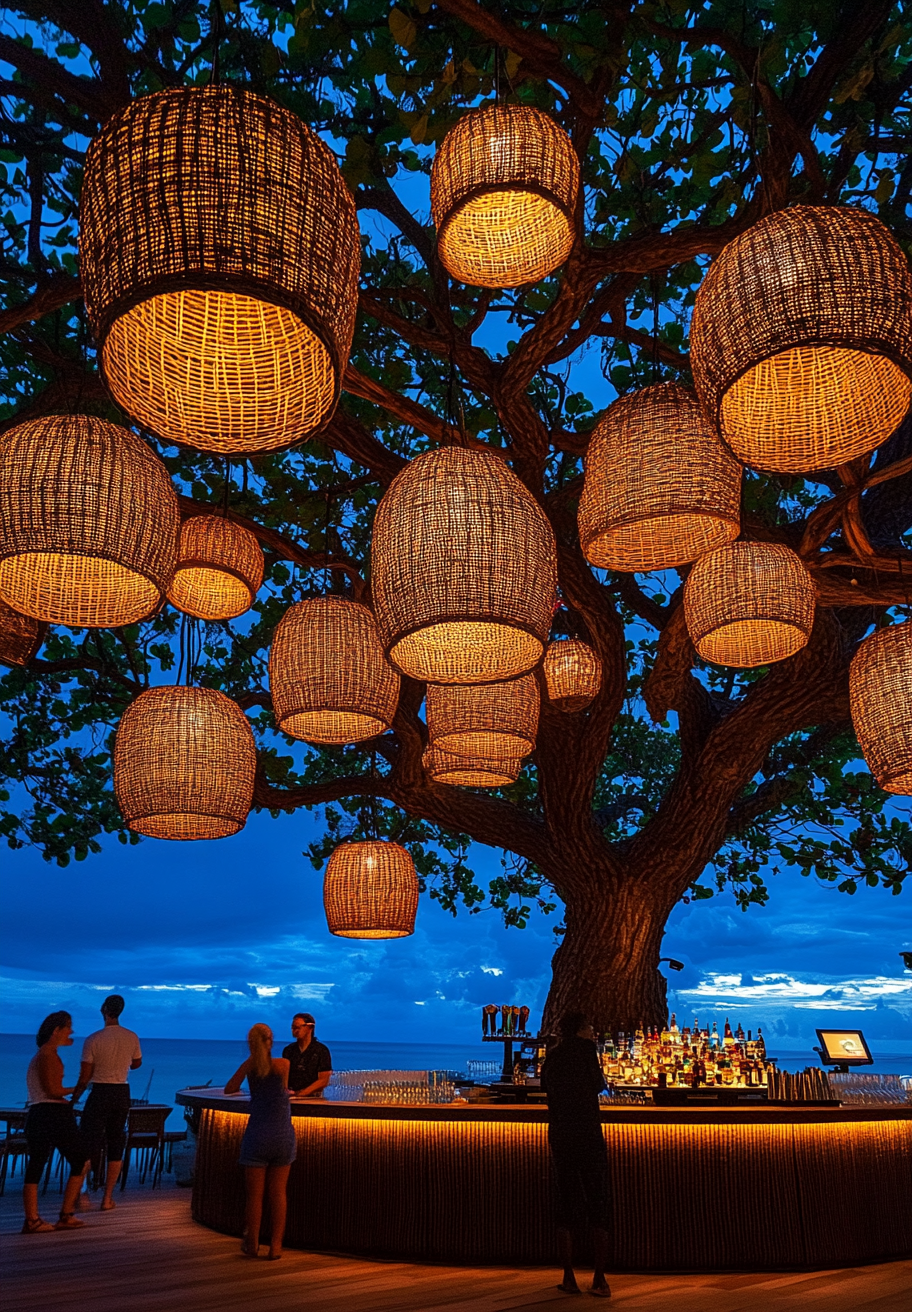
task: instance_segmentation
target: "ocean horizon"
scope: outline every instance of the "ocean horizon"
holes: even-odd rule
[[[131,1097],[173,1105],[176,1092],[183,1088],[208,1084],[221,1088],[248,1055],[245,1038],[228,1040],[141,1037],[144,1065],[130,1076]],[[449,1070],[466,1073],[468,1061],[499,1061],[503,1053],[499,1045],[476,1043],[441,1044],[338,1040],[320,1037],[330,1049],[335,1070]],[[25,1071],[35,1049],[34,1034],[0,1033],[0,1107],[24,1106],[26,1098]],[[870,1073],[912,1075],[912,1053],[880,1051],[873,1045],[874,1065],[862,1069]],[[813,1050],[792,1050],[770,1047],[770,1055],[778,1058],[782,1070],[801,1070],[804,1066],[820,1064]],[[60,1050],[65,1066],[65,1086],[76,1084],[83,1036],[79,1035],[71,1048]],[[276,1045],[277,1053],[286,1044]]]

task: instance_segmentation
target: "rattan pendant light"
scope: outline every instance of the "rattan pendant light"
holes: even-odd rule
[[[262,582],[264,569],[263,552],[253,532],[221,515],[194,515],[181,524],[178,565],[167,598],[176,608],[189,615],[206,620],[223,620],[235,617],[249,609]]]
[[[706,411],[740,460],[764,470],[798,472],[834,467],[874,449],[892,433],[909,408],[912,367],[912,278],[905,255],[881,220],[860,208],[798,206],[769,215],[729,244],[711,266],[697,294],[691,329],[691,358],[696,387]]]
[[[533,673],[505,682],[471,686],[445,685],[429,685],[427,690],[426,717],[430,745],[443,751],[469,758],[497,759],[523,757],[534,749],[538,725],[540,702],[539,686]]]
[[[42,645],[48,626],[28,616],[23,615],[0,601],[0,662],[15,666],[27,666]]]
[[[280,729],[291,736],[315,743],[342,744],[365,740],[391,728],[398,703],[400,679],[385,657],[372,612],[365,606],[344,597],[328,596],[300,601],[286,611],[275,632],[269,659],[269,673],[274,712]]]
[[[430,682],[467,684],[502,680],[531,669],[541,656],[549,632],[556,589],[556,552],[553,531],[540,506],[502,459],[490,452],[453,447],[425,453],[411,462],[394,480],[377,508],[372,540],[372,592],[380,635],[391,660],[407,675]]]
[[[889,793],[912,795],[912,621],[878,630],[863,641],[854,657],[850,669],[850,706],[854,728],[865,760],[879,786]]]
[[[193,687],[156,687],[143,692],[122,715],[116,734],[114,752],[114,788],[121,812],[129,829],[149,837],[177,840],[215,839],[235,834],[244,827],[252,803],[256,765],[256,750],[250,724],[237,704],[217,690]]]
[[[579,161],[568,135],[543,113],[526,105],[500,104],[468,112],[445,137],[435,157],[431,178],[431,203],[441,261],[453,278],[471,285],[497,288],[514,287],[541,280],[566,260],[574,241],[574,212],[579,186]]]
[[[430,746],[425,751],[422,760],[425,771],[433,781],[453,785],[481,788],[506,786],[516,781],[522,768],[522,758],[509,758],[489,759],[452,754]]]
[[[585,481],[578,512],[581,546],[588,560],[597,567],[631,572],[656,570],[680,565],[737,538],[740,530],[740,499],[741,467],[726,449],[702,412],[695,392],[676,383],[660,383],[621,398],[610,406],[590,437],[585,465]]]
[[[0,439],[0,599],[22,613],[44,621],[79,627],[113,627],[131,624],[153,612],[173,579],[180,522],[177,497],[161,459],[139,438],[124,428],[90,416],[57,416],[31,421],[13,428]]]
[[[98,345],[102,371],[113,396],[130,415],[168,441],[222,453],[270,451],[290,446],[318,431],[335,409],[353,333],[360,259],[360,242],[354,204],[328,146],[290,111],[245,89],[223,86],[170,88],[135,100],[108,121],[87,152],[81,199],[80,263],[87,310]]]
[[[806,645],[813,627],[816,597],[813,580],[799,557],[784,545],[755,542],[736,542],[703,557],[692,567],[684,591],[685,622],[700,658],[718,664],[746,669],[784,660]]]
[[[383,839],[341,844],[331,855],[325,874],[323,895],[328,929],[335,935],[348,938],[381,939],[405,937],[413,934],[419,894],[418,879],[411,856],[398,844]]]
[[[579,639],[560,639],[551,642],[546,651],[543,662],[543,669],[549,701],[559,710],[565,712],[577,712],[586,708],[599,693],[602,681],[602,670],[599,658],[589,645]]]

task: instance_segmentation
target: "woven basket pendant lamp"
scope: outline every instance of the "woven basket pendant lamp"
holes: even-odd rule
[[[488,787],[502,787],[514,783],[519,775],[523,763],[521,758],[509,758],[489,759],[465,756],[442,751],[436,747],[428,747],[423,755],[422,763],[426,773],[436,782],[452,785],[483,788]]]
[[[559,710],[565,712],[577,712],[586,708],[599,693],[602,681],[602,670],[599,658],[589,645],[578,639],[553,640],[547,648],[543,662],[543,671],[549,701]]]
[[[701,557],[691,569],[684,591],[685,623],[701,659],[731,667],[752,668],[782,660],[796,653],[807,643],[813,627],[816,598],[814,582],[799,557],[784,545],[755,542],[737,542]]]
[[[405,937],[413,934],[419,894],[418,879],[411,856],[398,844],[383,839],[341,844],[330,857],[324,879],[324,905],[329,932],[341,937],[363,939],[383,939]]]
[[[224,620],[238,616],[249,609],[262,582],[264,569],[263,553],[254,533],[221,515],[194,515],[181,524],[178,565],[167,598],[176,608],[189,615],[206,620]]]
[[[534,749],[538,725],[540,702],[539,686],[533,673],[506,682],[469,686],[447,685],[429,685],[427,689],[426,718],[430,745],[443,751],[471,758],[494,759],[524,757]]]
[[[467,113],[446,136],[435,157],[431,178],[431,202],[441,261],[453,278],[470,285],[497,288],[514,287],[539,281],[563,263],[572,249],[574,237],[574,212],[579,186],[579,160],[568,135],[546,115],[528,106],[506,104],[489,106]]]
[[[852,661],[849,684],[852,721],[865,760],[879,786],[889,793],[912,795],[912,621],[877,630],[862,642]]]
[[[717,423],[734,454],[746,464],[773,471],[798,472],[834,467],[874,449],[892,433],[909,408],[912,368],[912,276],[901,248],[880,220],[860,208],[798,206],[769,215],[729,244],[711,266],[697,294],[691,329],[691,358],[696,387],[708,416]]]
[[[288,608],[277,627],[270,652],[269,673],[274,712],[280,729],[291,736],[315,743],[340,744],[364,741],[391,728],[398,704],[400,677],[388,662],[379,639],[373,614],[367,607],[341,596],[306,599]]]
[[[39,620],[78,627],[115,627],[134,623],[154,611],[173,578],[180,524],[177,497],[161,459],[140,438],[123,428],[90,416],[56,416],[31,421],[13,428],[0,439],[0,599],[18,611]]]
[[[114,750],[114,789],[122,815],[129,829],[149,837],[186,841],[219,838],[235,834],[244,827],[252,803],[256,765],[256,751],[251,727],[239,706],[219,691],[194,687],[172,686],[147,689],[129,706],[118,724]]]
[[[0,662],[13,666],[27,666],[43,643],[48,626],[28,616],[23,615],[0,601]]]
[[[380,636],[393,663],[406,674],[427,682],[469,684],[498,681],[526,672],[539,661],[550,629],[556,586],[556,548],[550,523],[530,493],[497,454],[472,449],[446,448],[419,455],[393,481],[376,510],[372,544],[372,591]]]
[[[740,530],[740,487],[742,470],[703,415],[695,392],[675,383],[661,383],[621,398],[609,407],[590,438],[585,465],[585,482],[579,506],[580,541],[586,558],[597,567],[631,572],[663,569],[686,563],[737,538]]]
[[[88,149],[81,197],[80,260],[86,304],[107,386],[123,409],[166,440],[220,453],[264,452],[288,447],[317,432],[335,409],[353,334],[361,244],[354,205],[329,147],[290,111],[245,89],[223,86],[169,89],[137,99],[109,120]]]

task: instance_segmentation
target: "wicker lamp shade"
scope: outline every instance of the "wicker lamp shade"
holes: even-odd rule
[[[588,445],[584,486],[578,513],[581,545],[588,560],[597,567],[632,572],[676,567],[733,540],[739,535],[741,466],[733,458],[703,414],[695,392],[674,382],[650,386],[612,403],[593,432]]]
[[[124,428],[90,416],[58,416],[34,420],[11,429],[0,440],[0,598],[17,611],[43,621],[79,627],[109,627],[131,624],[153,612],[171,582],[176,562],[179,525],[178,500],[163,463],[143,441]]]
[[[755,542],[737,542],[704,556],[693,566],[684,588],[685,623],[701,658],[722,665],[749,669],[791,657],[806,644],[813,628],[816,594],[813,580],[798,556],[784,545]]]
[[[465,114],[444,139],[434,159],[431,178],[431,202],[440,259],[452,277],[467,284],[494,288],[513,287],[541,280],[566,260],[574,241],[574,212],[579,186],[579,160],[568,135],[545,114],[528,106],[506,104],[485,107]]]
[[[270,652],[269,673],[274,712],[280,729],[291,736],[315,743],[340,744],[362,741],[390,729],[397,709],[400,680],[384,654],[372,612],[365,606],[341,596],[306,599],[288,608],[277,627]]]
[[[147,689],[127,708],[118,725],[114,750],[114,788],[121,812],[130,830],[151,837],[176,840],[216,839],[234,834],[243,828],[252,804],[257,754],[250,725],[239,706],[218,690],[175,686]]]
[[[506,786],[516,781],[522,768],[522,757],[491,759],[465,756],[442,751],[436,747],[428,747],[423,755],[422,762],[426,773],[436,782],[453,785],[482,788]]]
[[[28,616],[23,615],[0,601],[0,662],[15,666],[25,666],[30,662],[42,645],[48,626]]]
[[[696,387],[705,408],[740,461],[762,469],[796,472],[835,467],[875,448],[896,428],[909,407],[912,367],[912,278],[904,253],[881,221],[862,209],[800,206],[767,216],[729,244],[712,265],[697,294],[691,329],[691,358]]]
[[[168,600],[178,609],[189,615],[206,620],[223,620],[235,617],[249,609],[262,582],[265,556],[253,532],[221,515],[196,515],[182,522],[177,569],[168,592]]]
[[[879,786],[889,793],[912,795],[912,621],[877,630],[862,642],[852,661],[849,684],[852,721],[865,760]]]
[[[426,718],[430,745],[443,751],[467,757],[493,760],[523,757],[534,749],[539,720],[540,694],[535,674],[528,674],[506,682],[469,686],[447,685],[429,685],[427,689]]]
[[[547,649],[542,663],[548,698],[557,709],[566,712],[575,712],[585,709],[599,693],[602,681],[602,668],[599,658],[589,645],[578,639],[552,640]]]
[[[129,414],[167,440],[221,453],[267,452],[293,445],[319,430],[335,409],[353,334],[360,260],[360,240],[354,205],[329,147],[288,109],[244,89],[224,86],[174,88],[136,99],[108,121],[88,149],[81,198],[80,261],[87,311],[98,345],[102,371],[113,396]]]
[[[377,840],[342,844],[333,852],[326,869],[323,894],[328,929],[336,936],[363,939],[381,939],[405,937],[413,934],[419,894],[418,880],[413,861],[408,852],[396,843]]]
[[[484,451],[448,447],[418,456],[393,481],[376,510],[372,546],[372,591],[380,636],[391,659],[405,674],[428,682],[468,684],[502,680],[532,669],[539,659],[548,637],[556,588],[556,549],[551,525],[532,495],[498,456]]]

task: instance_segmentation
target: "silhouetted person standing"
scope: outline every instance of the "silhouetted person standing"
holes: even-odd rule
[[[84,1041],[79,1079],[72,1098],[74,1104],[91,1082],[92,1088],[82,1115],[80,1127],[92,1159],[97,1161],[104,1145],[108,1152],[102,1210],[113,1210],[113,1191],[121,1171],[127,1136],[126,1128],[130,1104],[129,1070],[139,1069],[143,1061],[138,1035],[119,1024],[126,1001],[119,995],[109,995],[101,1006],[104,1028],[89,1035]]]
[[[549,1119],[549,1140],[558,1194],[558,1243],[564,1270],[560,1290],[569,1293],[580,1293],[573,1269],[573,1227],[587,1221],[591,1229],[594,1252],[594,1271],[591,1293],[610,1298],[610,1288],[605,1277],[611,1219],[611,1205],[607,1153],[601,1125],[598,1095],[606,1087],[597,1054],[594,1031],[582,1012],[570,1012],[559,1021],[560,1042],[547,1056],[541,1070],[541,1085],[547,1095]]]

